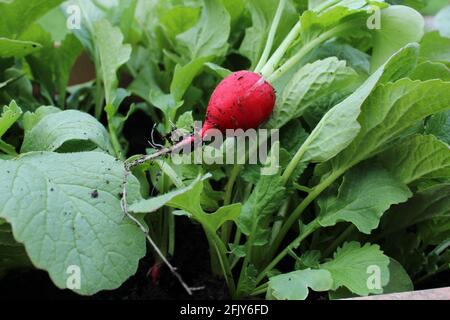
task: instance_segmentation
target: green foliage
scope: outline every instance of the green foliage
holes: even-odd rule
[[[145,239],[139,229],[131,222],[124,220],[118,199],[123,173],[123,166],[110,156],[98,152],[63,154],[41,152],[24,154],[16,160],[0,160],[0,170],[2,178],[0,205],[0,216],[10,223],[15,239],[24,245],[34,266],[48,271],[50,276],[59,288],[67,288],[68,267],[79,266],[82,278],[81,288],[74,290],[81,294],[92,294],[101,290],[116,288],[130,276],[136,272],[138,261],[145,253]],[[130,178],[130,199],[138,199],[140,195],[136,179]]]
[[[350,170],[345,174],[337,195],[324,195],[318,202],[321,209],[319,217],[319,223],[323,226],[333,226],[341,221],[345,221],[353,223],[362,233],[370,234],[372,230],[377,228],[382,214],[392,205],[404,202],[412,195],[410,191],[405,184],[398,180],[386,170],[376,165],[365,163]]]
[[[178,255],[176,220],[187,216],[204,230],[209,249],[212,273],[223,278],[233,298],[264,296],[268,299],[307,299],[310,291],[320,292],[319,297],[337,298],[406,291],[449,269],[450,209],[450,44],[448,2],[413,0],[378,1],[366,0],[248,0],[129,0],[105,1],[75,0],[0,0],[0,102],[2,106],[0,118],[0,275],[21,268],[38,268],[47,271],[55,285],[85,295],[116,288],[136,272],[139,260],[146,254],[146,235],[161,249],[156,262]],[[246,69],[258,72],[277,89],[276,109],[262,128],[279,129],[279,141],[270,141],[267,163],[229,165],[198,160],[196,152],[231,153],[234,139],[230,137],[216,149],[206,143],[197,145],[195,152],[180,157],[194,163],[179,163],[167,155],[133,167],[129,175],[124,171],[142,152],[149,154],[172,145],[171,134],[193,134],[195,120],[203,120],[211,93],[219,81],[233,71]],[[72,80],[81,73],[79,55],[92,61],[91,79],[79,84]],[[81,288],[70,287],[67,281],[69,266],[80,266]],[[66,23],[74,14],[67,10],[72,3],[80,8],[80,28],[68,30]],[[425,32],[423,14],[436,14],[434,31]],[[263,175],[261,168],[279,159],[273,175]],[[366,27],[380,13],[381,30]],[[125,216],[121,204],[125,188],[130,216]],[[239,154],[239,159],[250,158],[257,145],[253,142],[246,154]]]

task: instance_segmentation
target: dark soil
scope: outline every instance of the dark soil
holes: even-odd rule
[[[0,299],[48,299],[55,300],[78,299],[115,300],[139,300],[143,299],[162,300],[183,300],[187,299],[200,300],[216,300],[229,299],[227,289],[223,281],[211,275],[209,264],[209,255],[207,243],[201,228],[185,218],[179,217],[177,221],[176,255],[171,259],[171,263],[177,267],[184,280],[192,287],[204,287],[203,290],[195,291],[193,296],[189,296],[176,279],[167,268],[162,267],[160,280],[157,285],[153,285],[151,279],[147,276],[148,271],[153,264],[153,259],[150,255],[141,260],[136,274],[130,278],[119,288],[115,290],[101,292],[91,297],[82,297],[68,290],[61,290],[54,286],[46,272],[37,270],[21,271],[23,272],[13,271],[0,281]]]

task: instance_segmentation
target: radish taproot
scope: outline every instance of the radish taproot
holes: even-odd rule
[[[224,132],[228,129],[240,129],[245,130],[258,128],[262,124],[270,117],[274,108],[276,100],[276,93],[272,85],[265,80],[260,74],[249,71],[239,71],[231,74],[222,80],[214,90],[209,101],[203,126],[199,132],[186,138],[169,148],[164,148],[150,155],[135,160],[127,165],[127,170],[161,156],[184,148],[185,146],[200,142],[205,138],[209,130],[214,129]]]

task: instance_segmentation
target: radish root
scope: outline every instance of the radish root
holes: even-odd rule
[[[136,224],[141,230],[144,233],[147,240],[151,246],[171,272],[178,280],[188,294],[192,295],[194,291],[202,290],[205,287],[189,287],[184,281],[179,273],[178,273],[176,268],[172,266],[151,237],[148,228],[143,225],[140,221],[131,214],[128,209],[127,194],[127,181],[132,169],[133,168],[147,162],[158,158],[162,156],[181,149],[194,141],[194,136],[191,136],[169,148],[164,148],[150,155],[144,156],[129,163],[124,163],[124,168],[125,172],[123,182],[122,180],[121,207],[124,215]]]

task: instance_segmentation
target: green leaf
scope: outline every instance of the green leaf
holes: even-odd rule
[[[1,90],[0,101],[5,101],[2,103],[8,104],[14,98],[21,107],[23,111],[33,110],[39,106],[39,104],[33,95],[33,87],[31,81],[25,76],[24,71],[12,67],[4,71],[3,76],[7,79],[16,78],[16,80],[9,83],[6,87]]]
[[[333,280],[329,271],[325,270],[304,269],[295,271],[285,274],[278,275],[270,278],[267,294],[267,299],[288,300],[304,300],[307,298],[310,288],[315,291],[320,292],[327,291],[331,289],[333,285]]]
[[[334,56],[341,60],[345,60],[349,66],[359,73],[366,74],[368,75],[370,72],[370,55],[362,51],[355,48],[348,44],[343,42],[338,39],[334,39],[326,42],[312,54],[312,61],[325,58]]]
[[[72,31],[67,28],[67,19],[63,10],[62,7],[55,7],[40,18],[36,23],[41,26],[45,31],[50,33],[53,40],[60,42],[64,40],[68,34]]]
[[[285,196],[285,189],[283,185],[281,177],[278,175],[267,176],[263,175],[259,180],[250,196],[243,206],[241,214],[238,221],[238,224],[242,232],[248,236],[253,236],[253,245],[262,246],[269,240],[265,237],[268,231],[267,226],[267,221],[275,210],[279,208],[280,203]]]
[[[383,214],[390,206],[407,201],[412,196],[411,192],[405,184],[398,180],[386,170],[372,163],[366,163],[353,168],[345,174],[337,195],[325,195],[319,199],[319,205],[321,209],[319,217],[319,222],[323,227],[335,226],[338,222],[345,221],[353,223],[362,233],[369,234],[378,227],[380,219]]]
[[[450,66],[450,38],[440,36],[438,31],[426,33],[422,40],[420,54],[421,52],[421,59],[444,63]]]
[[[384,232],[389,233],[405,229],[416,224],[421,223],[437,218],[448,218],[450,215],[450,184],[438,184],[418,192],[406,203],[393,207],[386,216],[386,220],[383,224],[384,228]]]
[[[358,242],[350,242],[337,249],[332,260],[321,265],[321,269],[328,270],[331,274],[333,281],[333,291],[342,286],[361,296],[366,296],[370,294],[378,294],[383,292],[382,288],[388,284],[390,276],[388,267],[390,260],[380,249],[378,245],[365,244],[362,248]],[[376,282],[377,275],[381,277],[379,283]],[[374,276],[374,283],[371,276]]]
[[[56,86],[59,94],[59,104],[63,107],[66,95],[66,89],[69,82],[69,78],[72,69],[80,53],[81,53],[82,47],[78,39],[73,35],[69,33],[62,42],[60,47],[55,50],[54,57],[54,65],[53,69]]]
[[[213,63],[208,62],[204,64],[206,66],[213,71],[220,77],[223,79],[224,78],[228,76],[233,72],[230,70],[218,65]]]
[[[366,102],[363,107],[358,120],[361,125],[361,129],[358,135],[351,144],[332,161],[333,167],[341,169],[350,167],[355,164],[372,156],[382,150],[386,145],[400,134],[426,117],[438,112],[446,110],[450,108],[450,82],[443,82],[440,80],[432,80],[424,82],[403,79],[393,83],[389,83],[378,87]]]
[[[104,87],[106,104],[110,104],[113,102],[115,94],[115,90],[118,84],[117,71],[121,65],[125,64],[129,60],[131,53],[131,46],[127,44],[123,44],[123,35],[118,27],[114,27],[106,20],[100,20],[94,24],[94,35],[95,43],[97,47],[99,63],[100,63],[100,71]]]
[[[438,217],[430,219],[418,225],[418,233],[421,240],[425,243],[431,245],[438,245],[443,242],[449,241],[450,237],[450,215],[446,216]]]
[[[232,26],[237,23],[245,11],[245,0],[222,0],[222,2],[225,7],[229,13],[230,14],[231,22]]]
[[[191,132],[193,128],[194,124],[194,120],[193,118],[192,111],[188,111],[184,113],[179,117],[178,118],[176,124],[176,128],[182,130],[183,130],[186,132]]]
[[[39,50],[42,48],[42,45],[38,43],[30,41],[13,40],[11,39],[0,37],[0,58],[8,58],[12,57],[19,58],[23,57]]]
[[[375,70],[391,57],[390,56],[409,43],[420,42],[424,34],[424,27],[425,23],[424,19],[420,13],[410,7],[399,5],[394,5],[381,10],[381,28],[373,31],[373,49],[371,63],[371,69]]]
[[[131,212],[138,213],[148,213],[153,212],[166,205],[180,210],[192,218],[208,226],[210,231],[217,231],[224,222],[236,220],[239,216],[241,209],[241,204],[234,204],[219,208],[215,213],[209,214],[204,212],[201,206],[201,196],[204,187],[203,185],[205,181],[211,177],[211,174],[207,174],[203,176],[199,176],[188,185],[159,196],[144,200],[141,200],[132,204],[129,209]]]
[[[274,128],[280,128],[292,119],[300,117],[308,108],[316,106],[319,100],[325,99],[336,92],[343,91],[350,92],[355,86],[359,77],[354,70],[346,66],[345,61],[340,61],[334,57],[323,60],[319,60],[304,66],[293,76],[284,89],[282,94],[278,101],[271,118],[267,126]]]
[[[237,204],[233,204],[219,208],[215,213],[211,214],[208,215],[208,220],[207,220],[213,230],[217,231],[225,222],[230,221],[236,221],[238,218],[240,214],[242,205],[239,203],[235,203]]]
[[[26,112],[23,117],[23,126],[25,131],[29,131],[40,121],[45,117],[48,115],[61,112],[61,109],[58,108],[54,106],[41,106],[33,112]]]
[[[268,0],[250,0],[246,2],[247,10],[250,12],[252,21],[252,26],[246,29],[245,36],[238,51],[248,58],[252,63],[251,69],[255,68],[263,52],[268,36],[270,28],[278,6],[278,1]],[[298,16],[290,0],[285,7],[274,41],[274,48],[279,46],[293,26],[298,20]]]
[[[441,36],[445,37],[450,38],[450,6],[448,6],[439,11],[439,12],[435,17],[435,18],[434,22],[441,35]]]
[[[17,241],[24,244],[30,259],[37,268],[47,270],[54,283],[60,288],[67,288],[70,266],[80,267],[81,288],[73,290],[80,294],[93,294],[101,290],[114,289],[120,286],[125,280],[136,272],[139,260],[145,255],[145,237],[138,227],[124,217],[120,204],[120,193],[124,173],[123,163],[106,154],[97,152],[62,154],[41,152],[25,154],[16,160],[6,161],[0,160],[0,217],[5,219],[11,224],[14,236]],[[131,175],[128,182],[129,197],[130,201],[140,198],[138,181]]]
[[[372,14],[374,9],[379,9],[387,6],[383,3],[374,1],[369,4],[368,1],[362,0],[348,0],[340,1],[333,0],[328,3],[323,3],[324,7],[320,6],[312,10],[308,10],[302,13],[300,20],[302,26],[301,35],[301,43],[306,44],[325,32],[344,24],[346,22],[352,21],[353,27],[350,31],[340,32],[340,35],[357,36],[367,36],[366,25],[370,15]]]
[[[4,135],[9,128],[19,119],[22,114],[22,110],[18,106],[14,100],[10,102],[9,106],[4,106],[2,112],[0,116],[0,138]]]
[[[203,57],[191,61],[187,64],[183,66],[178,65],[175,67],[174,74],[170,87],[170,91],[176,101],[181,101],[186,91],[191,84],[194,79],[201,70],[205,62],[209,60],[209,57]]]
[[[230,33],[230,16],[222,4],[220,0],[203,0],[204,6],[198,23],[192,28],[176,37],[177,40],[185,57],[190,60],[194,60],[200,57],[218,56],[222,56],[225,54],[228,47],[227,41]]]
[[[2,17],[0,21],[0,36],[5,36],[15,38],[19,36],[35,21],[56,6],[63,2],[63,0],[15,0],[13,1],[0,1],[0,11]]]
[[[444,81],[450,81],[450,70],[445,64],[428,61],[426,61],[419,64],[415,70],[411,73],[409,77],[413,80],[419,80],[424,81],[434,79],[440,79]]]
[[[408,45],[391,57],[389,61],[368,78],[364,84],[359,87],[356,91],[340,103],[327,112],[319,123],[314,129],[302,147],[305,150],[304,161],[323,162],[330,159],[346,148],[357,135],[361,127],[357,120],[363,104],[375,88],[378,83],[399,78],[408,73],[415,64],[417,58],[418,50],[417,45]]]
[[[443,178],[450,178],[450,153],[449,146],[439,140],[435,137],[430,135],[425,136],[421,135],[414,135],[389,148],[378,157],[385,167],[391,171],[399,181],[409,184],[422,178],[432,178],[436,179]]]
[[[430,117],[430,118],[426,123],[425,132],[429,134],[433,134],[441,140],[450,145],[450,111],[445,111],[447,112],[442,112],[434,115]]]
[[[124,36],[127,41],[131,40],[131,33],[133,26],[135,22],[135,15],[137,7],[138,0],[120,0],[117,9],[119,17],[119,24],[120,28]]]
[[[42,48],[38,52],[27,57],[27,61],[30,65],[34,78],[41,83],[41,90],[46,89],[51,98],[57,91],[59,94],[59,103],[62,108],[65,104],[66,89],[73,65],[80,54],[82,49],[81,44],[73,34],[68,34],[60,43],[56,43],[51,37],[51,34],[38,25],[35,24],[22,35],[21,39],[34,41],[42,44]]]
[[[414,291],[413,283],[407,272],[399,262],[392,258],[390,258],[389,269],[390,278],[388,283],[383,289],[383,294],[406,292]]]
[[[159,109],[166,115],[167,119],[174,120],[177,110],[183,105],[183,101],[176,101],[172,94],[165,94],[161,92],[155,91],[151,91],[149,98],[150,102],[157,108]]]
[[[177,6],[172,8],[163,14],[160,19],[162,25],[168,38],[174,41],[176,36],[192,28],[196,23],[198,19],[200,11],[199,8],[188,7],[184,6]]]
[[[98,45],[95,40],[95,24],[100,20],[105,17],[105,12],[98,8],[93,1],[87,0],[73,0],[70,2],[64,2],[61,6],[62,10],[66,13],[67,18],[69,18],[69,9],[68,11],[70,5],[76,5],[80,9],[81,13],[81,24],[79,29],[75,29],[71,30],[73,34],[77,37],[82,44],[84,48],[97,65],[98,65],[98,59],[99,59],[96,47]]]
[[[30,129],[25,131],[25,136],[21,151],[23,153],[33,151],[56,151],[65,144],[74,141],[88,141],[101,149],[112,154],[112,148],[109,140],[109,136],[105,128],[93,117],[87,113],[76,110],[67,110],[48,114],[43,117]],[[32,117],[28,112],[27,116]],[[78,151],[87,151],[85,150],[75,150]]]
[[[129,208],[130,211],[136,213],[148,213],[153,212],[166,205],[175,204],[179,204],[179,209],[193,213],[202,212],[199,201],[195,201],[197,197],[199,199],[203,186],[203,181],[211,177],[209,175],[199,176],[187,186],[180,188],[159,196],[133,203]]]

